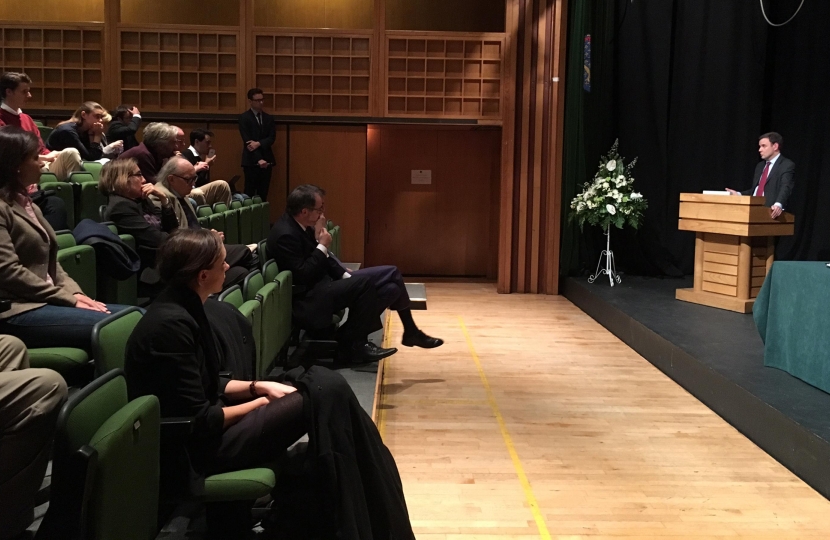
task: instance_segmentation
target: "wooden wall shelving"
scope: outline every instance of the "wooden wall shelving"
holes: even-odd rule
[[[254,37],[254,78],[253,85],[265,91],[266,108],[278,114],[333,115],[355,115],[366,116],[370,113],[371,77],[371,33],[337,33],[313,32],[298,33],[264,32],[258,31]]]
[[[461,117],[500,120],[502,115],[501,91],[503,83],[503,60],[504,40],[501,34],[491,34],[456,36],[450,33],[387,32],[386,45],[386,116]]]
[[[24,71],[34,80],[32,108],[47,108],[74,109],[85,100],[98,101],[102,100],[103,74],[103,29],[101,24],[61,26],[60,25],[4,25],[0,30],[0,71]]]

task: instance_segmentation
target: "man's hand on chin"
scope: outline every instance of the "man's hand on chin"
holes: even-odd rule
[[[773,220],[777,218],[781,215],[783,211],[781,207],[776,205],[773,205],[770,209],[770,216]]]

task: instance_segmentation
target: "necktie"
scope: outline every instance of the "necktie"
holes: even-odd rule
[[[765,166],[760,180],[757,192],[757,196],[764,196],[764,191],[768,176],[770,166],[770,162],[768,161]]]
[[[262,125],[261,116],[260,114],[256,114],[256,118],[258,123],[261,128]]]

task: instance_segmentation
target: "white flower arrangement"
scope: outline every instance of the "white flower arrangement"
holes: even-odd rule
[[[577,221],[581,229],[586,221],[591,225],[599,225],[606,231],[611,224],[621,229],[626,223],[636,229],[640,225],[647,202],[640,193],[632,191],[634,179],[631,175],[631,171],[636,163],[636,158],[626,165],[618,153],[618,141],[615,141],[607,156],[601,159],[598,171],[591,183],[585,183],[583,191],[572,200],[570,218]]]

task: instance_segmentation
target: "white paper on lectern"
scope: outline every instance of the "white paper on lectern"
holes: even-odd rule
[[[704,190],[702,193],[705,195],[727,195],[731,194],[727,191],[715,190]]]

